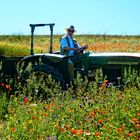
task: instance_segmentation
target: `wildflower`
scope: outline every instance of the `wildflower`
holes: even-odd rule
[[[138,129],[140,129],[140,124],[136,124],[135,128],[136,127]]]
[[[38,105],[36,104],[30,104],[30,106],[35,107]]]
[[[71,133],[76,135],[77,133],[78,132],[74,129],[71,129],[70,131]]]
[[[111,83],[107,83],[107,87],[112,87],[113,85],[113,83],[109,82]]]
[[[57,115],[53,115],[53,118],[56,119],[57,117]]]
[[[96,115],[91,116],[95,119],[96,117]]]
[[[131,137],[133,136],[133,133],[128,133],[128,136]]]
[[[78,135],[79,134],[83,134],[83,130],[77,130]]]
[[[118,128],[118,132],[122,132],[122,128]]]
[[[140,116],[140,113],[137,113],[137,116]]]
[[[89,132],[85,132],[85,136],[86,135],[88,136],[92,134]]]
[[[2,84],[0,85],[4,87],[5,84],[4,83],[0,83]]]
[[[104,122],[100,119],[98,121],[98,123],[102,124],[100,123]]]
[[[12,134],[15,130],[15,128],[13,126],[11,129]]]
[[[125,134],[123,138],[126,139],[126,138]]]
[[[103,82],[107,83],[110,81],[108,80],[106,80]]]
[[[95,136],[98,137],[102,136],[101,135],[101,133],[99,132],[95,132]]]
[[[104,118],[104,120],[107,120],[107,118]]]
[[[13,88],[9,88],[9,91],[13,90],[11,89]]]
[[[93,118],[96,118],[95,112],[93,111],[92,110],[91,114]]]
[[[121,128],[116,129],[119,131],[117,132],[123,134],[123,128],[119,127]]]
[[[63,126],[67,129],[70,129],[69,125],[67,125]]]
[[[9,85],[5,85],[6,89],[9,89],[11,87]]]
[[[59,128],[60,133],[61,132],[65,132],[65,129],[62,127],[63,128]]]
[[[24,103],[28,103],[29,101],[28,97],[24,97]]]
[[[117,93],[121,95],[122,93],[123,92],[119,92]]]
[[[132,118],[130,121],[130,123],[134,124],[138,124],[139,122],[140,121],[136,118]]]
[[[95,115],[95,112],[93,111],[92,110],[91,115]]]
[[[105,115],[107,115],[107,112],[105,111],[102,113]]]
[[[49,109],[51,108],[51,105],[47,105],[46,108]]]
[[[55,126],[56,129],[59,129],[59,125],[57,123]]]
[[[49,115],[46,113],[42,116],[47,117]]]
[[[106,83],[104,83],[103,82],[102,87],[106,87]]]

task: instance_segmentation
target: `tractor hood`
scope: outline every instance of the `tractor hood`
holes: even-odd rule
[[[127,64],[125,65],[130,64],[136,64],[134,65],[140,64],[140,53],[131,53],[115,52],[108,52],[106,53],[93,53],[89,54],[90,62],[90,63],[94,64],[92,63],[97,64],[120,64],[124,65]]]
[[[58,62],[65,57],[64,55],[54,54],[35,54],[35,56],[40,56],[45,58],[45,57],[49,59],[54,62]]]

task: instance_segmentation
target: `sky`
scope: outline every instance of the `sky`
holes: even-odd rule
[[[0,0],[0,35],[13,34],[30,34],[30,29],[29,24],[42,23],[55,23],[54,34],[65,34],[65,28],[71,26],[69,25],[74,25],[77,31],[77,34],[101,34],[124,35],[140,35],[140,20],[139,16],[140,12],[140,0]],[[49,34],[49,28],[41,27],[35,30],[35,34]]]

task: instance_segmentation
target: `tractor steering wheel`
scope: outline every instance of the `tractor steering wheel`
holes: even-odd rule
[[[89,48],[88,47],[88,45],[84,45],[86,46],[81,47],[79,52],[77,53],[79,54],[83,54],[85,49]]]
[[[83,54],[85,49],[89,48],[88,47],[88,45],[84,45],[86,46],[81,47],[79,52],[74,52],[74,55],[81,54]]]

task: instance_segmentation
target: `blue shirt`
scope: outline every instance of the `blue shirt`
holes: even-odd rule
[[[64,51],[64,49],[66,47],[74,48],[75,46],[74,46],[74,43],[71,37],[67,35],[68,36],[69,45],[68,45],[68,42],[67,42],[66,35],[62,37],[60,44],[61,44],[61,48]],[[73,54],[74,52],[73,50],[69,50],[69,53],[68,54],[70,56],[75,54]],[[80,45],[79,44],[77,44],[78,48],[80,48]],[[70,46],[69,46],[70,45]]]

